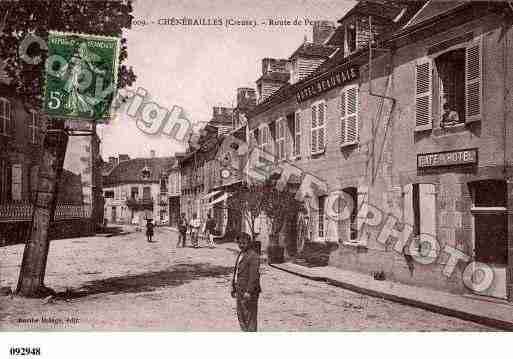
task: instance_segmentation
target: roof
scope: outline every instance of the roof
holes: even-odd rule
[[[266,80],[275,82],[279,82],[283,83],[288,82],[288,81],[290,77],[290,73],[282,72],[268,72],[264,74],[256,81],[257,83],[263,80]]]
[[[154,158],[137,158],[123,161],[113,168],[111,172],[106,176],[104,176],[104,184],[105,186],[123,183],[132,183],[139,182],[146,183],[159,182],[162,176],[166,174],[172,167],[175,161],[175,157],[156,157]],[[150,172],[150,177],[145,179],[142,175],[143,168],[148,168]]]
[[[336,47],[320,44],[309,42],[305,42],[299,46],[289,58],[292,59],[298,57],[307,57],[324,58],[328,58],[336,49]]]
[[[412,27],[425,21],[440,15],[447,12],[452,9],[465,4],[471,0],[450,1],[434,0],[430,0],[420,9],[406,25],[405,28]]]
[[[354,15],[374,16],[379,17],[390,20],[394,19],[399,15],[406,4],[401,4],[405,2],[403,1],[377,0],[361,0],[341,18],[338,22],[341,23],[346,19]]]

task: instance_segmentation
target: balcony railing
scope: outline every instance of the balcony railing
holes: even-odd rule
[[[31,221],[33,210],[33,204],[29,202],[13,202],[11,203],[6,203],[0,204],[0,222]],[[56,221],[70,219],[87,218],[91,217],[91,208],[87,205],[58,204],[56,208],[54,218]]]

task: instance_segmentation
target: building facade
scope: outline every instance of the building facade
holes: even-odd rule
[[[105,203],[104,208],[104,218],[110,223],[145,225],[147,219],[151,218],[155,224],[162,225],[169,223],[168,173],[176,160],[172,157],[155,157],[153,152],[151,157],[130,159],[127,155],[121,155],[117,158],[113,157],[109,158],[109,163],[113,166],[103,178]]]
[[[326,183],[327,191],[312,198],[314,212],[310,214],[310,240],[338,242],[338,249],[330,255],[330,265],[371,274],[381,272],[390,280],[463,294],[472,293],[512,299],[512,257],[511,158],[511,93],[512,30],[508,19],[510,9],[505,2],[486,3],[458,2],[401,2],[385,7],[379,1],[365,1],[359,3],[339,21],[339,26],[323,44],[338,48],[307,77],[295,83],[288,83],[276,90],[257,106],[249,117],[249,131],[261,148],[275,156],[277,162],[288,161],[304,173],[314,175]],[[476,262],[484,263],[494,271],[493,284],[484,289],[467,277],[479,266]],[[339,193],[354,204],[344,220],[333,215],[332,193]],[[457,256],[458,263],[453,269],[452,262]]]

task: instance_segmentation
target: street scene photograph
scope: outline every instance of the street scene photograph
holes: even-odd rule
[[[20,338],[29,332],[267,332],[402,332],[512,332],[513,324],[513,1],[380,0],[178,1],[154,0],[1,0],[0,5],[0,332],[18,332],[17,340],[0,353],[9,357],[46,355],[44,346]]]

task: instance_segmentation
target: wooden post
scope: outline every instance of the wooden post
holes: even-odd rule
[[[49,230],[53,221],[57,200],[58,183],[61,177],[68,140],[68,136],[59,122],[56,129],[49,129],[45,136],[41,156],[38,178],[37,191],[33,212],[29,238],[25,246],[18,284],[16,292],[20,295],[28,297],[42,297],[54,293],[51,289],[44,287],[44,279],[49,248]]]

